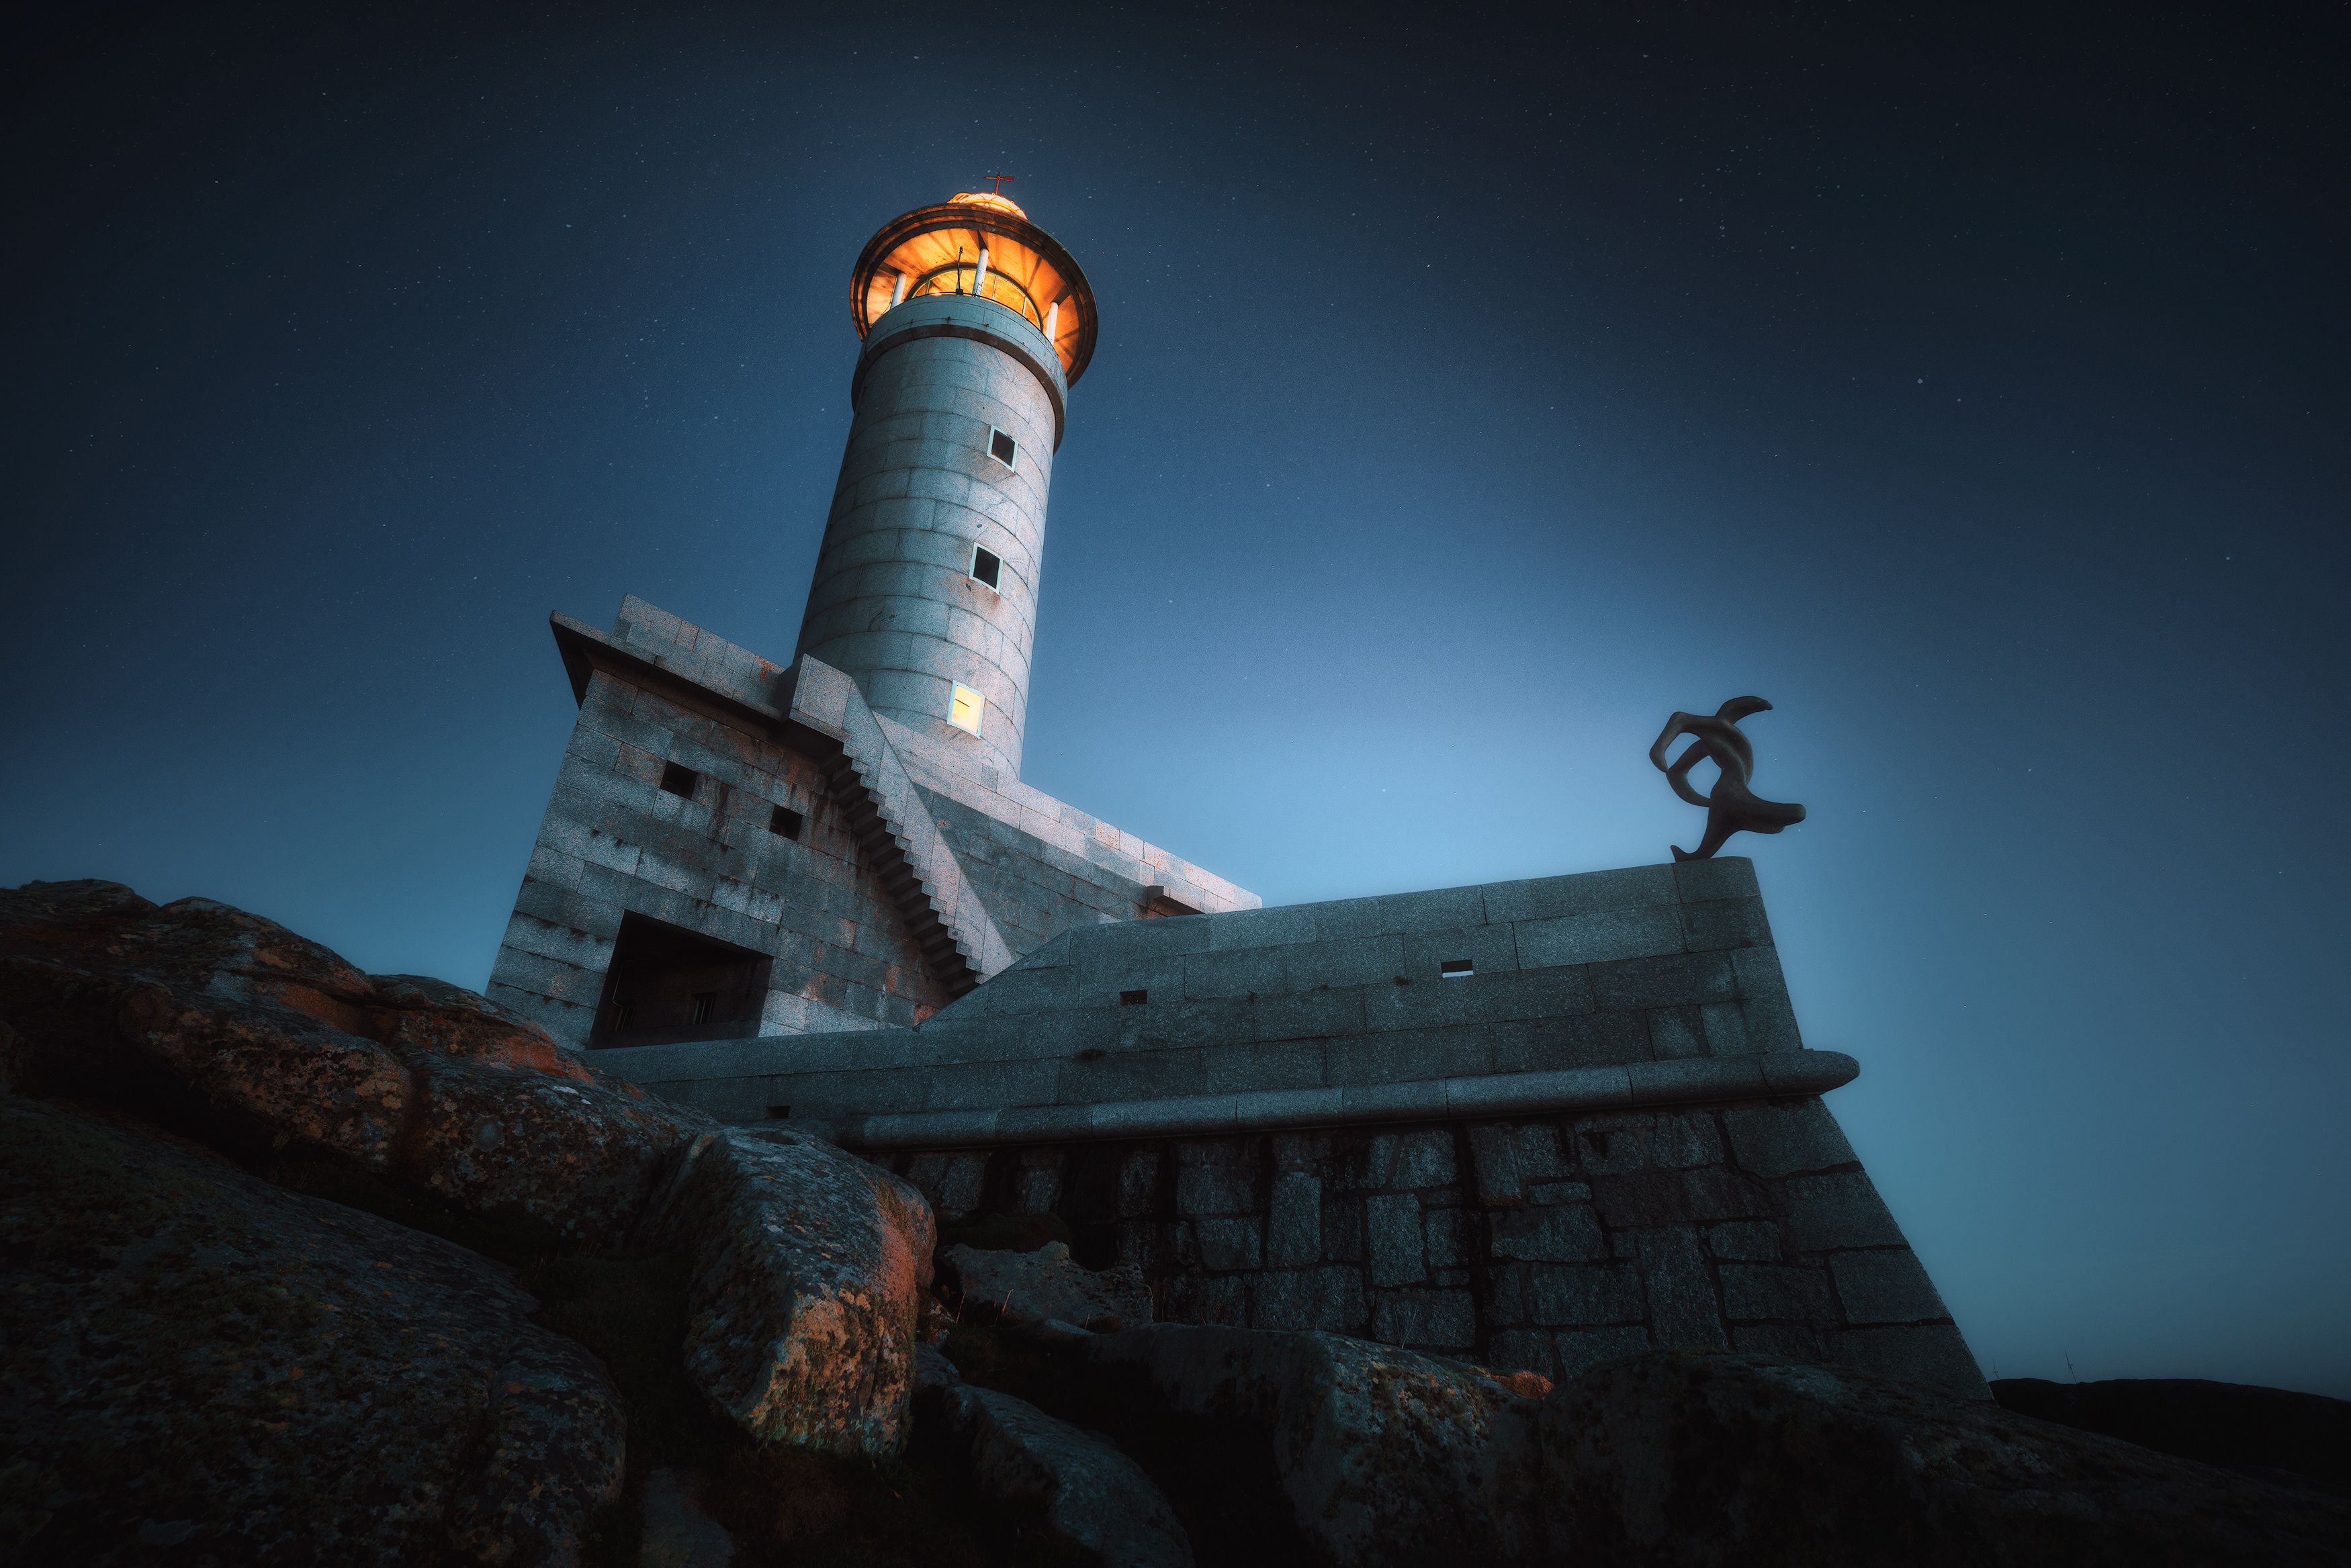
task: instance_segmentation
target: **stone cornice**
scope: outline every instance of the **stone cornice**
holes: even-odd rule
[[[1800,1050],[1729,1058],[1693,1058],[1552,1071],[1431,1079],[1395,1084],[967,1111],[919,1112],[820,1122],[794,1120],[789,1125],[859,1149],[944,1148],[1117,1138],[1215,1136],[1374,1123],[1506,1117],[1816,1096],[1850,1083],[1860,1072],[1855,1058],[1834,1051]]]

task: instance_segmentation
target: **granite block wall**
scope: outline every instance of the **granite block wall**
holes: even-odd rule
[[[576,1045],[588,1042],[622,915],[632,912],[773,959],[767,1024],[831,1030],[909,1026],[947,1000],[925,969],[888,898],[862,873],[856,839],[812,760],[600,671],[591,676],[492,976],[488,992]],[[670,763],[696,774],[690,798],[660,787]],[[770,830],[778,805],[801,814],[798,842]]]
[[[1737,1349],[1804,1361],[1842,1363],[1984,1397],[1982,1377],[1943,1303],[1823,1104],[1809,1097],[1667,1110],[1199,1138],[896,1152],[886,1160],[923,1189],[945,1222],[989,1212],[1059,1214],[1072,1229],[1082,1262],[1134,1262],[1146,1272],[1165,1320],[1336,1332],[1559,1377],[1647,1348]]]
[[[845,1064],[822,1038],[766,1042],[754,1053],[662,1045],[611,1062],[612,1069],[726,1119],[757,1120],[778,1104],[856,1147],[914,1147],[1235,1127],[1249,1122],[1300,1126],[1462,1113],[1466,1097],[1532,1094],[1618,1101],[1708,1098],[1712,1085],[1817,1092],[1828,1085],[1782,1075],[1822,1069],[1827,1054],[1803,1051],[1749,861],[1713,860],[1177,919],[1072,925],[912,1032],[875,1034]]]
[[[838,763],[799,750],[840,731],[795,728],[809,680],[631,596],[608,636],[557,618],[581,706],[491,976],[490,991],[576,1047],[590,1042],[623,919],[632,913],[770,961],[758,1029],[769,1035],[875,1032],[914,1025],[953,995],[910,928],[904,885],[894,897],[836,790]],[[1146,886],[1158,885],[1196,907],[1228,909],[1257,902],[1228,883],[866,710],[858,701],[846,749],[877,791],[931,908],[945,911],[959,941],[977,936],[971,961],[990,973],[1054,932],[1143,912]],[[671,763],[697,774],[687,796],[660,787]],[[771,831],[778,805],[801,815],[798,839]],[[841,673],[810,665],[799,673],[847,686]]]

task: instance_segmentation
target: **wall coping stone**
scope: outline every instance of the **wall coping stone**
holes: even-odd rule
[[[1267,1091],[983,1110],[899,1113],[828,1121],[797,1118],[779,1124],[859,1149],[936,1148],[1102,1139],[1227,1135],[1365,1123],[1496,1117],[1822,1095],[1855,1079],[1859,1063],[1843,1053],[1806,1049],[1774,1055],[1642,1063],[1626,1065],[1442,1078],[1356,1087]]]

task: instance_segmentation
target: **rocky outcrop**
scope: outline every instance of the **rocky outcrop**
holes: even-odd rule
[[[1485,1369],[1324,1333],[1255,1331],[1162,1324],[1098,1337],[1082,1348],[1095,1366],[1139,1372],[1150,1396],[1171,1416],[1261,1429],[1270,1436],[1272,1459],[1297,1528],[1308,1542],[1334,1563],[1367,1565],[1514,1557],[1530,1546],[1532,1519],[1520,1469],[1495,1462],[1494,1446],[1521,1443],[1531,1403]]]
[[[423,1189],[470,1211],[512,1210],[547,1226],[570,1246],[609,1246],[623,1241],[666,1157],[709,1123],[567,1057],[545,1032],[469,992],[416,976],[367,977],[329,950],[264,919],[200,898],[158,907],[115,883],[40,883],[0,894],[0,1013],[21,1037],[10,1075],[24,1090],[69,1090],[125,1106],[239,1154],[323,1154]]]
[[[755,1438],[853,1453],[895,1452],[904,1438],[920,1297],[929,1283],[935,1230],[927,1203],[904,1180],[820,1140],[781,1132],[756,1134],[732,1129],[703,1134],[691,1146],[649,1209],[641,1234],[656,1244],[679,1246],[690,1257],[688,1371],[704,1392]]]
[[[1528,1459],[1547,1546],[1556,1560],[1706,1568],[1771,1564],[1903,1564],[1928,1568],[2167,1568],[2170,1565],[2338,1565],[2351,1559],[2351,1503],[2322,1494],[2285,1490],[2120,1442],[1854,1371],[1726,1355],[1661,1354],[1598,1369],[1561,1388],[1537,1411]]]
[[[643,1238],[686,1254],[695,1294],[688,1367],[704,1392],[754,1436],[860,1453],[892,1450],[902,1440],[915,1304],[928,1279],[934,1235],[927,1205],[907,1184],[827,1144],[716,1133],[708,1120],[594,1072],[532,1024],[470,992],[418,976],[366,976],[332,952],[263,919],[202,898],[158,907],[115,883],[39,883],[0,894],[0,1063],[18,1089],[75,1093],[133,1109],[297,1185],[341,1190],[318,1171],[357,1170],[474,1217],[520,1218],[556,1248],[597,1251]]]
[[[335,1203],[287,1192],[156,1130],[43,1102],[0,1097],[0,1334],[8,1394],[0,1403],[0,1556],[25,1563],[576,1563],[589,1512],[621,1486],[624,1434],[620,1400],[600,1365],[579,1346],[528,1322],[536,1303],[493,1265],[460,1248]]]
[[[1149,1288],[1137,1266],[1123,1263],[1103,1271],[1089,1271],[1072,1261],[1068,1244],[1056,1240],[1033,1251],[982,1250],[961,1244],[946,1247],[944,1256],[956,1279],[967,1311],[982,1305],[1009,1323],[1052,1321],[1108,1332],[1151,1322],[1154,1315]]]
[[[1143,1469],[1107,1439],[1062,1421],[1008,1394],[967,1385],[943,1355],[925,1346],[917,1374],[918,1416],[927,1434],[956,1455],[964,1472],[981,1495],[998,1504],[1026,1505],[1040,1511],[1046,1528],[1069,1545],[1096,1555],[1110,1568],[1192,1568],[1193,1551],[1173,1510]]]

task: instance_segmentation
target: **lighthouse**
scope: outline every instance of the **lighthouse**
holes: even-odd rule
[[[1094,296],[1072,256],[1001,193],[962,192],[886,223],[865,246],[851,275],[851,318],[863,344],[852,378],[852,421],[799,639],[797,651],[848,674],[874,711],[959,754],[977,772],[1010,781],[1019,774],[1052,471],[1072,389],[1089,363],[1097,332]]]
[[[1081,926],[1257,907],[1255,894],[1019,781],[1050,482],[1072,389],[1091,359],[1096,329],[1094,294],[1069,253],[1001,192],[961,192],[883,223],[851,268],[851,319],[861,344],[849,378],[853,415],[793,658],[780,664],[631,595],[607,628],[557,613],[551,622],[580,711],[491,975],[490,994],[572,1047],[590,1049],[914,1026],[1062,932]]]

